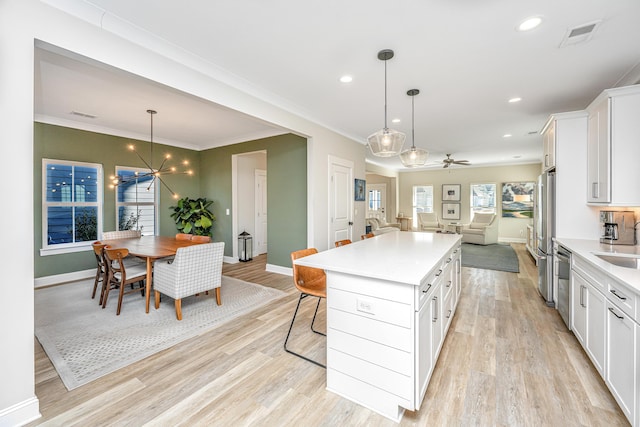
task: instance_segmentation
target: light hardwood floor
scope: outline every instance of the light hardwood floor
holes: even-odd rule
[[[395,426],[393,422],[325,390],[325,370],[286,353],[282,346],[298,296],[290,277],[264,272],[266,259],[262,255],[251,262],[224,266],[224,274],[286,291],[287,296],[227,325],[173,347],[75,390],[67,391],[40,345],[36,342],[36,391],[43,417],[30,425],[81,426],[117,425],[188,426],[206,425],[235,426]],[[524,245],[514,243],[520,262],[520,274],[468,268],[463,268],[463,292],[420,412],[406,412],[400,426],[622,426],[629,424],[573,335],[567,330],[557,312],[545,306],[536,291],[537,270]],[[308,330],[315,302],[303,301],[304,310],[290,341],[290,347],[324,361],[324,339]]]

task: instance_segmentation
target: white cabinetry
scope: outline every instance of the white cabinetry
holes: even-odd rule
[[[591,103],[587,110],[589,114],[588,126],[587,165],[588,186],[587,199],[588,203],[624,206],[640,206],[640,186],[632,185],[640,180],[640,170],[637,166],[637,160],[640,156],[640,145],[637,138],[640,133],[640,85],[606,90]]]
[[[555,120],[548,122],[547,126],[543,130],[543,169],[546,171],[555,168],[556,164],[556,143]]]
[[[637,322],[639,295],[609,275],[574,254],[572,261],[571,294],[572,330],[596,368],[601,375],[622,410],[633,426],[640,426],[639,408],[640,404],[640,347],[638,342],[640,327]]]

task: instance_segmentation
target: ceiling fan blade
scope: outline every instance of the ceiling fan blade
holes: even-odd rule
[[[469,161],[465,160],[460,160],[462,161],[453,161],[454,164],[466,165],[470,165]]]
[[[443,168],[448,168],[450,165],[450,163],[445,163],[443,166]]]

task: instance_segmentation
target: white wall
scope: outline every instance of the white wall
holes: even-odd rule
[[[459,222],[470,223],[470,185],[480,183],[495,183],[497,194],[497,211],[499,218],[499,238],[503,241],[526,242],[526,226],[532,223],[530,219],[507,218],[501,218],[501,200],[502,182],[536,182],[541,169],[541,164],[522,165],[489,167],[478,167],[456,166],[446,169],[439,169],[428,171],[404,171],[399,174],[399,210],[409,216],[412,211],[412,193],[414,185],[434,185],[434,209],[441,218],[442,196],[442,184],[461,184],[461,217]]]
[[[328,234],[327,190],[328,182],[328,155],[332,155],[355,161],[355,178],[364,179],[364,145],[347,138],[227,84],[216,67],[173,47],[165,45],[108,16],[104,16],[88,3],[47,0],[51,4],[75,8],[74,14],[83,20],[60,11],[38,0],[2,0],[0,6],[0,113],[5,119],[2,128],[3,152],[10,160],[0,171],[4,182],[19,182],[21,190],[33,188],[33,128],[34,40],[40,40],[87,57],[237,110],[278,125],[308,139],[309,192],[308,196],[310,209],[308,216],[309,244],[325,250]],[[33,260],[33,200],[31,191],[17,191],[12,194],[12,203],[22,208],[20,216],[9,210],[1,210],[0,214],[4,224],[13,224],[3,230],[6,241],[21,242],[2,258],[3,269],[2,296],[8,302],[0,312],[0,341],[3,350],[0,354],[0,425],[18,425],[38,416],[38,403],[34,393]],[[364,212],[362,208],[355,217],[355,230],[364,230]],[[129,42],[124,37],[136,37],[136,43]]]

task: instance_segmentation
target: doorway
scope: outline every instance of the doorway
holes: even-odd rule
[[[329,162],[329,234],[328,248],[332,248],[337,240],[352,239],[354,185],[353,171],[354,165],[352,161],[330,156]]]
[[[387,191],[386,184],[369,184],[367,190],[367,210],[366,214],[367,218],[374,217],[382,220],[386,219],[386,197]]]

